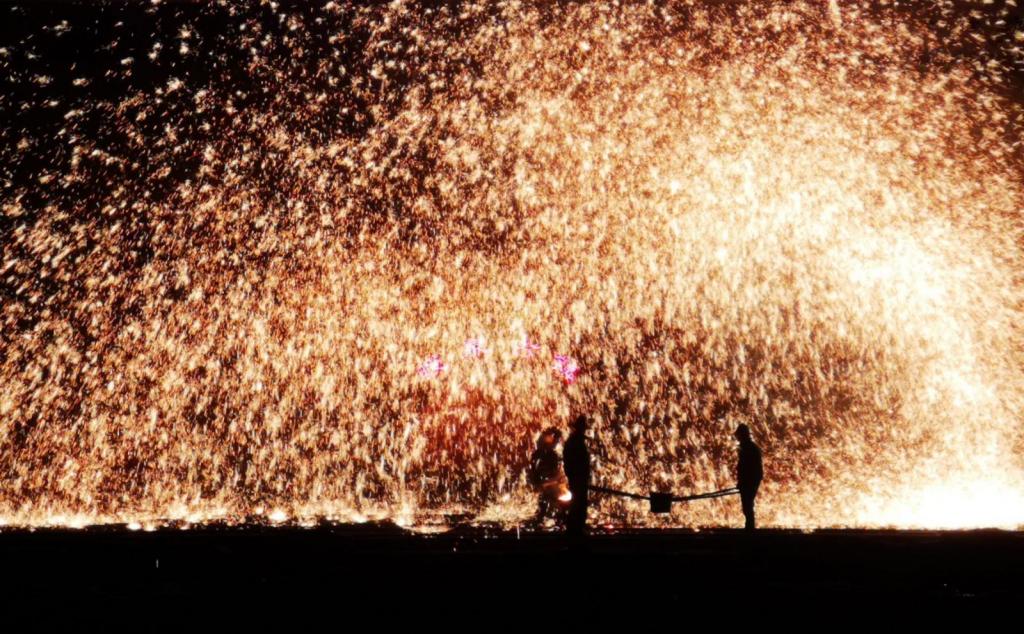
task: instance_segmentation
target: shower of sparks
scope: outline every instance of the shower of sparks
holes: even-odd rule
[[[482,521],[514,522],[535,512],[523,471],[538,431],[590,414],[595,480],[616,489],[692,492],[731,486],[734,425],[747,422],[764,451],[767,475],[759,501],[764,522],[790,526],[1016,526],[1024,524],[1024,288],[1022,284],[1021,23],[1016,3],[729,2],[644,4],[522,2],[368,6],[223,2],[2,9],[19,25],[0,40],[0,206],[0,523],[23,525],[122,522],[148,529],[163,522],[390,518],[408,526],[451,512],[472,512]],[[592,508],[603,523],[738,524],[734,500],[678,505],[671,517],[651,516],[639,503],[613,499]]]

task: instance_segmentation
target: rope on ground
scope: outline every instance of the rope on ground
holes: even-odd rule
[[[672,501],[677,502],[703,499],[707,499],[739,494],[739,488],[734,487],[711,492],[686,496],[673,497]]]
[[[734,487],[711,492],[682,496],[673,496],[669,494],[659,493],[651,493],[646,495],[628,492],[610,488],[598,486],[591,486],[589,490],[597,492],[633,499],[650,501],[655,496],[660,496],[669,495],[672,502],[681,502],[704,499],[708,499],[739,494],[739,489]]]

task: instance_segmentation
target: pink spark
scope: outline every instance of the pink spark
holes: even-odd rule
[[[476,358],[482,357],[487,351],[482,338],[471,338],[464,343],[463,353],[465,357]]]
[[[420,365],[417,370],[417,374],[422,377],[438,377],[447,367],[438,354],[435,354],[430,356],[427,360]]]
[[[571,384],[575,381],[579,371],[579,367],[576,361],[567,355],[555,355],[554,369],[561,374],[567,384]]]
[[[535,342],[531,342],[527,336],[521,346],[521,351],[522,355],[528,358],[533,358],[540,349],[541,348],[540,344]]]

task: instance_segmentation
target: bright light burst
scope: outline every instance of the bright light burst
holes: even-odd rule
[[[1017,526],[1024,523],[1024,403],[1020,108],[1021,39],[1015,4],[899,6],[809,1],[617,6],[514,2],[429,9],[403,2],[368,8],[240,3],[99,10],[111,41],[58,19],[0,48],[11,91],[2,98],[0,313],[0,524],[198,521],[327,517],[357,521],[390,516],[404,526],[462,510],[507,523],[534,512],[523,472],[536,432],[582,411],[593,415],[595,479],[615,488],[693,492],[731,485],[734,425],[748,422],[767,457],[761,517],[777,525]],[[699,502],[660,519],[633,502],[605,500],[594,510],[608,522],[737,524],[735,501]],[[76,42],[77,58],[46,53],[46,38]]]

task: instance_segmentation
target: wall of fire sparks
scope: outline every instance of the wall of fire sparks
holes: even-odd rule
[[[546,3],[356,6],[339,3],[214,3],[194,7],[156,2],[127,7],[4,7],[21,25],[0,44],[0,192],[0,519],[7,524],[248,520],[392,518],[406,524],[429,524],[445,514],[467,512],[484,521],[516,522],[534,510],[523,472],[537,431],[585,411],[594,417],[595,480],[616,488],[689,492],[731,486],[734,425],[749,423],[767,458],[761,517],[776,525],[1018,526],[1024,522],[1022,284],[1021,64],[1024,32],[1015,3],[935,3],[903,9],[863,2],[751,2],[550,6]],[[636,503],[604,500],[594,510],[604,523],[736,524],[738,502],[701,502],[657,520]]]

